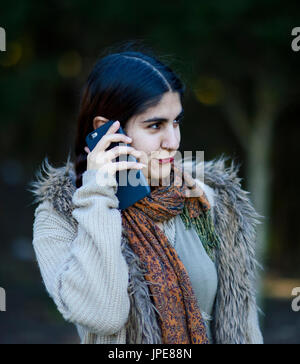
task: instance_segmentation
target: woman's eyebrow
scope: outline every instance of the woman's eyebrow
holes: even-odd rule
[[[161,122],[166,122],[169,120],[165,118],[156,117],[152,117],[152,118],[142,121],[142,123],[149,123],[154,121]],[[184,110],[182,109],[181,111],[175,119],[179,119],[179,118],[183,117],[184,114]]]

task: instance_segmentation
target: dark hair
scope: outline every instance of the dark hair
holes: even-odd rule
[[[178,92],[182,103],[185,90],[185,86],[171,68],[154,56],[152,51],[143,47],[142,51],[131,45],[133,44],[126,43],[122,50],[108,54],[100,58],[94,66],[83,88],[80,105],[75,146],[75,159],[76,187],[79,188],[82,184],[82,175],[87,167],[87,155],[84,149],[86,145],[85,139],[87,134],[93,131],[93,119],[97,116],[101,115],[108,119],[119,120],[122,128],[124,128],[128,120],[134,115],[142,113],[150,107],[158,104],[164,93],[169,91]]]

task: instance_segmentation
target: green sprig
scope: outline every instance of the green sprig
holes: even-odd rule
[[[180,215],[183,222],[187,230],[194,226],[195,230],[201,241],[205,250],[211,259],[215,262],[215,257],[214,253],[215,249],[219,248],[220,243],[218,236],[215,231],[213,221],[211,214],[211,210],[202,211],[199,216],[195,218],[191,218],[189,214],[188,209],[186,205],[184,205],[183,211]]]

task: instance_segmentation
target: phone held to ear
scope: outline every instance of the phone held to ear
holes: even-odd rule
[[[140,170],[130,169],[120,171],[116,171],[116,178],[118,185],[116,195],[119,201],[119,209],[123,210],[131,206],[136,202],[151,194],[151,190],[148,184],[144,175]],[[110,120],[100,127],[96,129],[87,135],[86,140],[87,146],[91,152],[95,147],[101,138],[106,134],[108,130],[115,121],[116,120]],[[129,183],[128,175],[134,173],[129,171],[136,171],[135,183],[136,185],[134,186]],[[137,162],[136,158],[130,154],[128,154],[126,160],[131,161]],[[108,148],[108,150],[120,144],[116,142],[112,142]],[[126,135],[120,125],[117,133],[121,133]],[[116,159],[117,163],[119,160],[119,156]],[[124,185],[120,185],[120,180]]]

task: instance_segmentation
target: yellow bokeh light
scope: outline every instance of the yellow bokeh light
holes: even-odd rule
[[[67,78],[76,77],[80,73],[82,65],[82,60],[80,55],[75,51],[68,51],[63,54],[60,58],[58,62],[58,71],[61,76]]]
[[[214,78],[206,77],[200,77],[197,81],[194,87],[194,92],[197,99],[199,101],[203,104],[208,105],[208,106],[215,105],[219,103],[223,95],[223,88],[222,83],[218,80]]]
[[[16,65],[20,60],[22,56],[23,50],[21,44],[18,42],[10,42],[9,44],[8,42],[6,49],[7,49],[3,54],[3,59],[1,56],[0,61],[0,65],[4,67],[11,67]]]
[[[20,42],[22,45],[22,57],[20,61],[20,65],[26,65],[30,63],[34,59],[35,55],[35,45],[32,38],[30,34],[25,34],[21,37],[20,38]]]

